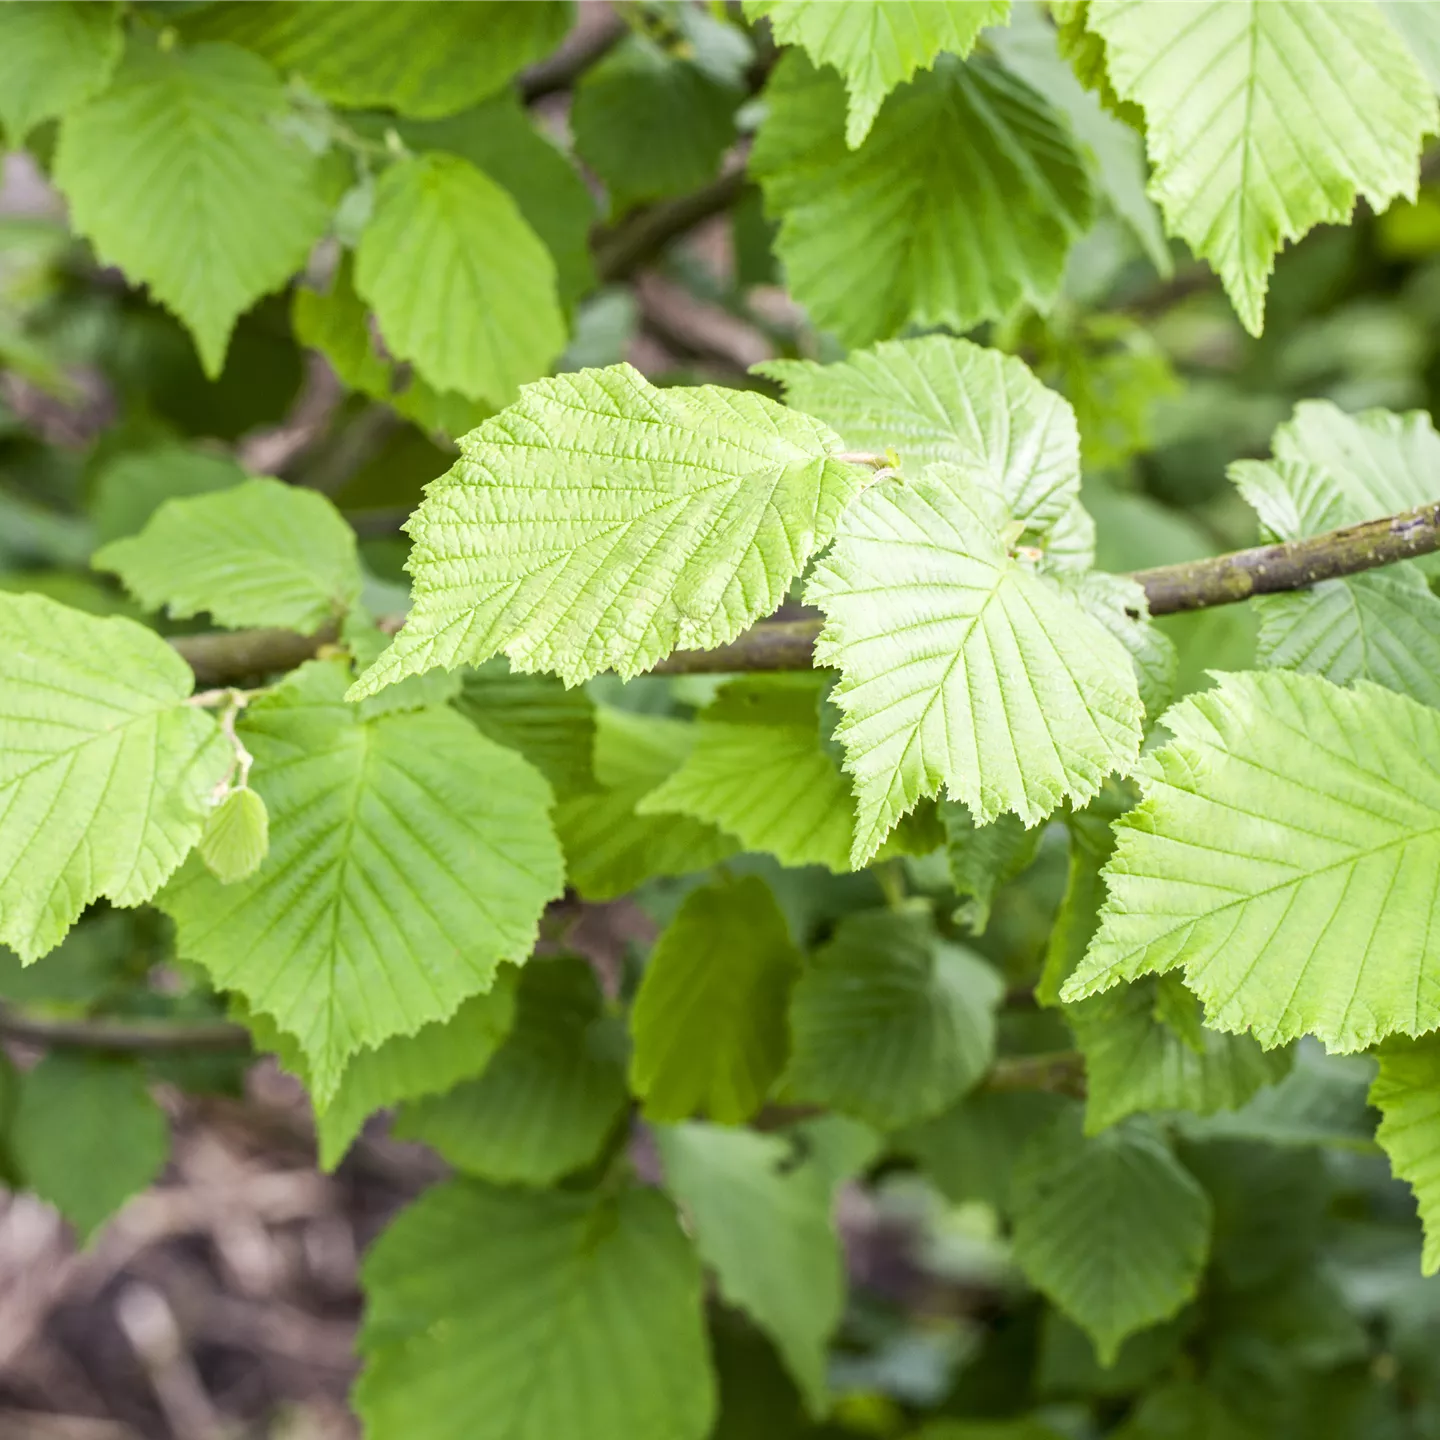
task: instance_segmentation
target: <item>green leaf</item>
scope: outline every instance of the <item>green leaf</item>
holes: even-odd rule
[[[755,875],[691,890],[657,942],[648,961],[631,1016],[634,1049],[631,1060],[631,1084],[649,1121],[674,1121],[701,1113],[722,1124],[742,1124],[758,1110],[785,1064],[788,1050],[787,1003],[802,961],[791,940],[786,922],[768,886]]]
[[[689,1219],[701,1258],[715,1271],[724,1300],[746,1312],[775,1343],[815,1417],[828,1407],[827,1345],[842,1316],[846,1292],[845,1270],[832,1216],[834,1193],[841,1178],[819,1157],[806,1154],[802,1137],[794,1139],[695,1123],[657,1129],[656,1139],[668,1188]],[[828,1125],[845,1124],[833,1116]]]
[[[484,5],[441,3],[437,0],[411,0],[403,6],[379,7],[353,0],[247,0],[206,6],[182,20],[187,36],[232,42],[262,55],[282,72],[298,72],[321,97],[344,107],[384,106],[406,115],[433,117],[460,111],[502,89],[519,70],[549,53],[570,28],[575,10],[564,0],[488,0]]]
[[[201,858],[212,874],[224,884],[234,883],[247,878],[258,870],[268,850],[268,813],[260,796],[248,787],[230,791],[211,812],[197,846]]]
[[[882,343],[828,366],[805,360],[771,360],[754,368],[785,387],[787,403],[825,422],[854,450],[882,453],[894,448],[907,475],[934,461],[959,467],[1004,497],[1014,517],[1040,540],[1076,506],[1080,486],[1080,441],[1073,410],[1065,399],[1041,383],[1020,359],[961,339],[937,335]]]
[[[292,305],[292,322],[297,342],[322,353],[345,385],[385,404],[427,431],[453,438],[473,428],[494,412],[489,406],[450,391],[441,392],[429,384],[411,366],[398,364],[389,353],[380,351],[366,307],[354,291],[352,257],[344,254],[325,292],[302,285],[295,287]]]
[[[92,1007],[129,982],[128,965],[137,949],[133,914],[107,909],[85,915],[41,965],[25,965],[12,951],[0,949],[0,999],[22,1006]]]
[[[686,814],[734,836],[748,851],[770,852],[786,866],[823,865],[834,872],[847,872],[854,830],[852,790],[835,760],[823,745],[818,718],[820,697],[828,681],[822,674],[753,676],[728,683],[697,720],[693,747],[679,768],[640,801],[636,809],[640,815]]]
[[[498,658],[465,673],[456,706],[485,736],[522,754],[544,776],[560,799],[596,790],[593,760],[597,731],[596,706],[584,689],[568,689],[554,676],[511,673],[505,660]]]
[[[841,511],[869,478],[861,467],[832,459],[840,442],[826,427],[753,393],[713,387],[659,391],[625,363],[528,385],[517,403],[464,438],[460,461],[436,483],[410,522],[414,607],[395,644],[354,688],[357,699],[412,673],[507,655],[517,670],[552,670],[573,684],[611,668],[627,678],[651,667],[676,647],[707,648],[730,641],[755,619],[774,612],[811,555],[830,540]]]
[[[618,1020],[608,1015],[593,972],[584,960],[569,956],[531,959],[522,971],[513,1027],[482,1073],[446,1092],[406,1103],[396,1121],[395,1135],[428,1143],[460,1171],[498,1182],[546,1186],[594,1161],[622,1115],[626,1103],[624,1036]]]
[[[1282,1079],[1289,1067],[1288,1053],[1266,1052],[1248,1035],[1226,1035],[1201,1026],[1199,1005],[1177,975],[1144,979],[1069,1007],[1065,1015],[1085,1057],[1087,1088],[1086,1131],[1092,1135],[1133,1114],[1149,1111],[1187,1110],[1202,1115],[1239,1108],[1259,1090]]]
[[[514,1191],[462,1179],[431,1190],[395,1221],[371,1250],[361,1273],[368,1305],[360,1345],[366,1364],[356,1392],[356,1407],[371,1440],[702,1440],[714,1421],[715,1395],[704,1332],[701,1268],[666,1198],[652,1189],[628,1188],[618,1194]]]
[[[1075,583],[1075,595],[1084,610],[1113,636],[1130,655],[1139,694],[1147,721],[1153,722],[1172,702],[1178,677],[1179,657],[1174,640],[1151,623],[1146,593],[1139,584],[1125,576],[1092,571],[1081,575]]]
[[[111,87],[65,116],[54,161],[54,179],[68,200],[73,227],[92,241],[101,259],[118,266],[182,321],[193,334],[207,376],[219,376],[236,318],[262,296],[281,287],[300,266],[326,226],[330,209],[317,158],[284,136],[277,124],[288,106],[283,85],[263,61],[228,44],[162,51],[135,42],[129,49]]]
[[[376,1048],[358,1051],[347,1064],[333,1098],[315,1113],[319,1164],[327,1172],[335,1169],[369,1117],[380,1109],[423,1096],[437,1094],[484,1070],[513,1026],[520,970],[507,964],[499,969],[491,990],[464,1001],[449,1020],[423,1025],[415,1034],[392,1037]],[[237,1017],[250,1027],[259,1048],[276,1052],[282,1065],[308,1086],[309,1078],[304,1056],[293,1037],[276,1027],[268,1017],[251,1013],[239,1001]]]
[[[585,182],[570,159],[536,126],[514,93],[504,93],[475,108],[443,119],[401,121],[394,127],[411,150],[445,150],[461,156],[510,192],[523,217],[547,247],[556,265],[559,299],[569,308],[594,286],[596,278],[588,238],[596,215],[596,205]],[[387,127],[394,117],[383,117]]]
[[[138,905],[153,896],[199,839],[208,817],[210,794],[231,767],[232,752],[211,715],[184,703],[193,688],[193,675],[175,651],[152,632],[126,619],[90,617],[39,596],[0,594],[0,890],[0,939],[30,962],[56,946],[87,905],[102,895],[121,907]]]
[[[1440,1024],[1440,981],[1435,980],[1440,902],[1440,779],[1413,757],[1440,752],[1440,713],[1371,684],[1345,690],[1317,677],[1276,671],[1222,676],[1219,686],[1171,708],[1164,723],[1176,738],[1142,763],[1142,803],[1117,824],[1118,847],[1105,872],[1110,894],[1088,954],[1061,993],[1072,1001],[1145,973],[1183,969],[1186,983],[1205,1003],[1207,1024],[1236,1033],[1248,1031],[1268,1049],[1309,1031],[1340,1052],[1361,1049],[1390,1033],[1419,1034]]]
[[[653,878],[700,872],[736,853],[738,842],[709,824],[687,815],[637,814],[638,804],[682,764],[696,740],[696,725],[669,718],[638,715],[601,707],[597,713],[594,768],[600,791],[563,798],[556,811],[556,828],[564,848],[569,882],[584,899],[598,901],[618,898]]]
[[[357,248],[354,277],[356,292],[373,308],[389,350],[399,359],[411,361],[433,387],[497,405],[510,403],[520,385],[546,372],[565,346],[566,328],[557,297],[555,262],[508,192],[460,156],[434,152],[399,161],[384,171],[376,185],[374,208]]]
[[[895,335],[909,326],[967,329],[985,318],[1003,318],[1023,302],[1044,310],[1056,295],[1069,244],[1091,224],[1092,198],[1086,168],[1063,121],[1037,93],[990,60],[943,58],[887,100],[858,151],[846,147],[844,85],[835,73],[815,71],[798,51],[785,54],[765,89],[768,111],[749,161],[770,213],[781,221],[775,250],[786,267],[790,289],[818,327],[833,330],[846,345],[861,345]]]
[[[1375,1137],[1389,1158],[1395,1176],[1409,1183],[1414,1192],[1425,1234],[1422,1268],[1427,1277],[1440,1270],[1440,1036],[1432,1034],[1413,1041],[1389,1041],[1379,1052],[1379,1071],[1369,1093],[1369,1101],[1383,1116]]]
[[[982,827],[976,827],[968,810],[963,806],[946,800],[937,808],[946,834],[946,852],[952,882],[958,894],[967,902],[956,915],[975,935],[985,932],[992,904],[998,890],[1029,867],[1035,857],[1043,827],[1027,828],[1018,817],[1007,814]]]
[[[384,715],[368,721],[343,700],[349,667],[340,661],[316,661],[251,703],[238,730],[256,759],[250,780],[271,814],[271,850],[255,877],[223,886],[195,860],[167,888],[160,903],[176,922],[178,953],[204,966],[219,987],[240,992],[251,1009],[271,1016],[300,1043],[319,1105],[333,1097],[349,1056],[453,1015],[463,1000],[490,988],[501,959],[520,961],[531,951],[544,904],[562,892],[562,859],[548,818],[549,788],[521,757],[489,741],[448,707]]]
[[[930,68],[942,51],[962,58],[970,52],[982,27],[1006,23],[1011,0],[924,0],[899,6],[884,0],[853,0],[842,6],[824,0],[745,0],[744,10],[748,19],[768,18],[777,42],[802,46],[816,67],[832,65],[845,80],[848,93],[846,143],[853,150],[865,140],[886,96],[921,70]]]
[[[1157,208],[1146,192],[1148,172],[1142,135],[1109,111],[1079,80],[1059,49],[1060,32],[1046,21],[1044,7],[1036,0],[1014,0],[1010,26],[994,30],[986,39],[1004,65],[1049,101],[1069,123],[1076,140],[1090,155],[1098,187],[1137,239],[1162,278],[1172,275],[1173,264]]]
[[[158,1179],[169,1152],[170,1133],[167,1118],[149,1094],[142,1071],[136,1065],[57,1051],[48,1055],[23,1076],[8,1138],[8,1148],[26,1187],[55,1206],[76,1229],[82,1242],[86,1242],[125,1201]]]
[[[1195,1292],[1208,1251],[1212,1207],[1203,1189],[1154,1134],[1131,1124],[1086,1139],[1077,1111],[1067,1110],[1029,1141],[1014,1178],[1013,1256],[1031,1282],[1093,1339],[1102,1364],[1111,1364],[1126,1336],[1175,1314]]]
[[[91,508],[98,540],[104,543],[140,533],[163,501],[200,495],[237,486],[247,478],[245,471],[230,457],[176,444],[165,444],[149,449],[125,452],[105,464],[95,477]]]
[[[226,627],[276,626],[311,634],[357,601],[362,582],[354,533],[325,495],[270,479],[249,479],[226,490],[163,501],[140,534],[108,543],[91,558],[95,568],[117,574],[131,594],[150,611],[165,606],[174,618],[187,618],[206,612]]]
[[[1303,402],[1292,420],[1276,431],[1274,462],[1239,461],[1228,472],[1260,517],[1269,537],[1288,542],[1381,517],[1431,501],[1440,490],[1434,467],[1440,460],[1440,443],[1428,415],[1418,412],[1401,417],[1382,410],[1349,416],[1327,402]],[[1367,678],[1431,706],[1440,705],[1440,601],[1430,593],[1425,572],[1435,573],[1429,559],[1317,584],[1288,594],[1259,597],[1255,603],[1261,620],[1257,656],[1261,664],[1318,673],[1340,685]]]
[[[926,909],[909,908],[851,914],[840,922],[831,941],[816,952],[793,990],[790,1012],[791,1056],[781,1083],[786,1098],[828,1106],[885,1130],[899,1128],[938,1113],[973,1086],[989,1068],[995,1047],[995,1014],[1004,990],[998,975],[972,952],[938,938]]]
[[[60,0],[13,0],[0,9],[0,129],[11,148],[20,148],[36,125],[59,116],[104,88],[119,60],[124,41],[115,4],[102,3],[64,3]]]
[[[640,202],[684,194],[712,180],[736,134],[733,112],[743,95],[715,81],[692,61],[670,55],[649,37],[632,33],[580,79],[570,114],[576,154],[597,175],[609,193],[612,211],[621,212]]]
[[[945,791],[983,825],[1012,810],[1032,826],[1067,799],[1083,802],[1096,793],[1108,773],[1127,770],[1138,757],[1143,710],[1129,654],[1062,584],[1011,553],[1006,531],[1011,519],[1000,498],[955,467],[935,465],[909,481],[875,484],[845,515],[835,546],[814,571],[806,596],[826,613],[815,659],[842,672],[834,697],[845,715],[838,732],[855,785],[858,815],[852,861],[857,867],[873,855],[893,825],[921,799]]]
[[[1195,0],[1158,7],[1129,0],[1091,0],[1087,23],[1105,42],[1110,78],[1120,96],[1143,107],[1153,175],[1151,189],[1171,230],[1216,268],[1246,329],[1258,336],[1274,254],[1319,223],[1347,223],[1359,193],[1379,212],[1398,195],[1415,198],[1422,137],[1440,127],[1435,96],[1415,61],[1376,7],[1356,4],[1315,5],[1299,0]]]

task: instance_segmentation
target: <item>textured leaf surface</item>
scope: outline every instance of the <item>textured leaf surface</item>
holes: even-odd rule
[[[284,137],[276,124],[286,109],[285,89],[273,71],[255,56],[227,44],[165,51],[137,45],[129,49],[112,84],[104,93],[69,113],[62,124],[53,175],[69,203],[73,227],[93,242],[102,260],[117,265],[183,321],[194,336],[207,375],[219,375],[236,318],[263,295],[280,287],[301,265],[328,221],[329,209],[316,158]]]
[[[594,754],[598,792],[573,796],[556,806],[556,828],[564,848],[569,882],[587,901],[613,899],[656,877],[682,875],[706,869],[737,852],[738,842],[707,823],[684,814],[637,814],[637,805],[684,762],[696,739],[696,726],[675,719],[632,714],[604,707],[598,710]]]
[[[692,61],[668,55],[659,44],[640,34],[630,34],[583,78],[576,88],[571,117],[576,153],[605,185],[616,213],[638,202],[683,194],[713,180],[725,151],[735,139],[734,111],[742,95],[716,82]]]
[[[480,1075],[444,1093],[407,1104],[396,1121],[395,1134],[427,1142],[459,1170],[499,1182],[546,1185],[594,1161],[625,1106],[624,1037],[618,1021],[606,1015],[595,978],[587,963],[575,957],[531,960],[522,971],[514,1023],[504,1043]]]
[[[770,852],[786,866],[823,865],[835,872],[847,871],[854,829],[851,788],[835,759],[821,742],[818,705],[827,680],[822,675],[780,675],[743,678],[727,684],[697,722],[693,747],[679,768],[638,803],[638,814],[682,814],[710,823],[738,840],[747,851]]]
[[[984,825],[1010,810],[1034,825],[1067,798],[1084,803],[1112,770],[1126,771],[1138,756],[1143,710],[1129,654],[1064,586],[1010,553],[1006,537],[1008,514],[996,496],[953,467],[931,465],[915,480],[876,484],[845,515],[835,547],[815,569],[806,597],[827,615],[815,659],[842,672],[834,697],[845,716],[837,731],[855,785],[858,815],[852,861],[857,866],[873,855],[893,825],[921,799],[944,790]]]
[[[562,890],[562,860],[548,816],[549,788],[522,758],[479,735],[463,718],[445,708],[384,715],[368,722],[342,700],[349,667],[338,661],[310,662],[282,687],[251,702],[238,728],[256,759],[250,782],[267,804],[271,828],[270,854],[255,877],[223,887],[196,861],[167,888],[161,904],[176,921],[178,952],[204,966],[220,987],[240,992],[252,1009],[269,1015],[299,1040],[320,1105],[333,1096],[349,1056],[451,1016],[466,998],[490,988],[500,959],[521,960],[531,951],[542,907]]]
[[[802,360],[776,360],[756,367],[759,372],[784,384],[788,403],[825,422],[856,450],[883,453],[893,447],[908,475],[933,462],[952,464],[999,493],[1026,528],[1041,537],[1067,514],[1079,497],[1080,443],[1073,410],[1065,399],[1042,384],[1021,360],[959,338],[928,336],[916,339],[883,342],[828,366]]]
[[[390,165],[377,182],[373,212],[357,249],[354,277],[357,293],[373,308],[390,352],[412,363],[433,387],[502,406],[513,399],[519,385],[545,373],[564,347],[567,332],[558,301],[555,263],[507,191],[461,157],[434,151]]]
[[[818,72],[796,51],[784,55],[765,90],[769,109],[749,162],[770,212],[781,221],[775,251],[786,267],[790,289],[814,322],[853,346],[891,337],[910,325],[966,330],[982,319],[1003,317],[1024,301],[1044,310],[1056,292],[1069,243],[1090,224],[1092,200],[1086,168],[1063,122],[1038,94],[990,60],[943,58],[886,101],[864,143],[853,152],[846,146],[844,83],[830,70]]]
[[[801,963],[780,910],[768,886],[756,876],[749,876],[691,891],[651,952],[631,1016],[634,1044],[630,1077],[649,1121],[671,1121],[701,1113],[722,1124],[742,1124],[758,1109],[784,1066],[788,1050],[787,1002]]]
[[[1223,1034],[1202,1026],[1199,1005],[1175,974],[1137,981],[1069,1007],[1066,1015],[1085,1059],[1087,1087],[1086,1130],[1094,1134],[1134,1113],[1183,1110],[1205,1115],[1242,1106],[1258,1091],[1282,1078],[1290,1066],[1287,1053],[1263,1051],[1251,1036]]]
[[[1187,985],[1205,1001],[1207,1023],[1230,1032],[1249,1031],[1268,1048],[1310,1031],[1333,1050],[1358,1050],[1391,1033],[1419,1034],[1440,1024],[1436,921],[1440,892],[1440,776],[1413,757],[1440,753],[1440,714],[1376,686],[1345,690],[1317,677],[1279,671],[1225,676],[1216,689],[1187,699],[1165,716],[1175,740],[1147,758],[1140,776],[1144,801],[1117,825],[1118,847],[1105,872],[1110,892],[1088,954],[1062,993],[1074,1000],[1140,974],[1183,969]]]
[[[62,0],[37,3],[32,0],[13,0],[0,9],[0,127],[11,148],[19,148],[36,125],[60,115],[104,87],[119,60],[124,43],[116,7],[108,3],[66,3]]]
[[[176,444],[167,444],[148,449],[124,452],[103,466],[95,478],[91,511],[98,539],[103,543],[139,533],[165,500],[211,493],[238,485],[247,478],[246,473],[232,458]]]
[[[208,611],[219,624],[230,627],[275,626],[311,633],[351,606],[360,594],[361,578],[354,533],[327,498],[315,491],[269,479],[252,479],[220,492],[164,501],[140,534],[111,542],[92,557],[96,568],[118,574],[128,590],[149,610],[165,606],[173,617],[186,618]]]
[[[826,1375],[828,1341],[842,1316],[846,1286],[840,1246],[831,1214],[838,1179],[821,1156],[807,1155],[802,1141],[714,1125],[692,1124],[660,1128],[655,1134],[668,1188],[689,1217],[702,1260],[715,1271],[726,1302],[746,1311],[777,1346],[813,1414],[824,1414],[830,1396]],[[827,1124],[844,1124],[833,1116]]]
[[[193,688],[193,675],[174,650],[152,632],[126,619],[91,617],[38,596],[0,594],[0,939],[30,961],[56,946],[89,902],[103,896],[122,906],[137,905],[153,896],[198,840],[208,817],[210,793],[230,768],[232,752],[211,716],[183,703]]]
[[[250,877],[259,867],[268,851],[268,813],[260,796],[248,787],[231,791],[211,812],[197,846],[201,858],[212,874],[223,883],[232,883]]]
[[[554,676],[513,674],[503,659],[496,659],[465,674],[456,707],[489,738],[519,752],[544,775],[559,798],[595,790],[594,757],[597,729],[595,704],[583,688],[568,689]]]
[[[1004,24],[1010,12],[1010,0],[916,0],[901,5],[884,0],[853,0],[840,6],[825,0],[746,0],[744,8],[748,18],[768,17],[777,42],[802,46],[816,67],[830,65],[844,77],[848,93],[847,144],[854,149],[865,139],[886,96],[920,70],[929,68],[942,51],[962,58],[970,52],[982,27]]]
[[[1379,1070],[1369,1094],[1369,1101],[1383,1116],[1374,1136],[1389,1157],[1394,1175],[1410,1184],[1414,1192],[1425,1234],[1422,1268],[1426,1276],[1440,1271],[1440,1036],[1429,1035],[1413,1041],[1394,1040],[1379,1051]]]
[[[843,919],[829,943],[817,951],[793,991],[790,1014],[792,1053],[781,1085],[789,1099],[826,1105],[883,1129],[898,1128],[938,1113],[976,1083],[990,1065],[994,1049],[995,1013],[1004,987],[993,969],[969,952],[936,936],[927,912],[910,910],[866,912]]]
[[[85,1242],[130,1197],[156,1181],[169,1153],[169,1121],[149,1093],[138,1066],[55,1051],[23,1076],[7,1140],[9,1151],[27,1187],[57,1207]]]
[[[457,466],[433,485],[410,523],[414,607],[395,644],[355,687],[357,697],[424,669],[480,662],[502,651],[520,671],[553,670],[573,684],[610,668],[629,678],[678,647],[705,648],[724,643],[777,606],[811,554],[830,539],[840,512],[868,478],[860,467],[830,459],[840,442],[825,426],[755,394],[709,386],[660,392],[625,364],[538,381],[515,404],[465,437]]]
[[[1031,1282],[1093,1339],[1102,1364],[1111,1364],[1125,1336],[1174,1314],[1195,1292],[1208,1250],[1212,1207],[1203,1189],[1153,1133],[1134,1127],[1115,1128],[1093,1138],[1084,1137],[1077,1112],[1067,1111],[1031,1139],[1014,1176],[1014,1257]]]
[[[424,1416],[425,1440],[704,1440],[712,1425],[715,1400],[703,1325],[701,1269],[668,1201],[652,1188],[609,1193],[517,1192],[462,1179],[430,1191],[393,1223],[371,1252],[362,1271],[368,1309],[360,1344],[366,1362],[355,1400],[370,1440],[417,1440],[417,1416]]]
[[[1273,255],[1317,224],[1348,222],[1358,193],[1378,212],[1398,195],[1415,196],[1422,136],[1438,128],[1435,96],[1415,61],[1375,5],[1358,3],[1310,4],[1294,0],[1183,0],[1157,7],[1133,0],[1091,0],[1087,23],[1105,40],[1110,78],[1121,96],[1142,106],[1154,175],[1151,188],[1170,229],[1217,269],[1246,328],[1259,335]]]
[[[500,90],[518,70],[549,53],[569,29],[574,11],[564,0],[489,0],[483,4],[438,3],[434,0],[410,0],[404,5],[378,7],[358,0],[247,0],[209,6],[184,21],[186,33],[209,39],[230,41],[261,54],[284,73],[298,72],[315,91],[334,104],[350,107],[383,106],[413,116],[440,116],[459,111]]]

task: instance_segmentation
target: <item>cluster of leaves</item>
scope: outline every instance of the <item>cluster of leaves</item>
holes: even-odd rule
[[[1173,236],[1215,267],[1244,330],[1259,335],[1275,254],[1315,226],[1416,193],[1422,140],[1438,130],[1433,10],[1278,0],[1016,0],[747,0],[736,15],[687,4],[642,8],[574,86],[562,149],[521,104],[524,68],[550,55],[574,19],[566,3],[264,4],[10,4],[0,8],[0,126],[42,164],[94,259],[149,295],[0,294],[0,362],[42,393],[87,344],[126,398],[126,414],[71,471],[34,470],[69,509],[3,496],[0,723],[0,992],[10,1003],[170,1021],[227,1014],[309,1089],[322,1166],[335,1167],[377,1110],[455,1171],[396,1221],[367,1257],[359,1409],[371,1436],[698,1440],[712,1434],[922,1433],[934,1440],[1429,1433],[1428,1303],[1396,1288],[1355,1301],[1360,1264],[1328,1223],[1336,1209],[1393,1211],[1374,1143],[1417,1195],[1427,1273],[1440,1267],[1440,678],[1433,557],[1257,600],[1251,654],[1155,624],[1116,547],[1127,524],[1148,561],[1182,522],[1122,487],[1172,373],[1161,348],[1121,313],[1091,313],[1083,272],[1098,239],[1168,276]],[[738,384],[658,385],[620,358],[589,237],[603,191],[610,232],[715,179],[747,132],[764,282],[780,274],[813,325]],[[404,418],[423,462],[451,451],[407,523],[408,610],[389,548],[363,543],[325,489],[262,477],[196,441],[252,428],[265,325],[322,356],[347,390]],[[57,1049],[25,1073],[0,1069],[0,1169],[60,1205],[85,1235],[164,1166],[167,1131],[147,1083],[233,1084],[229,1063],[88,1058]],[[1440,439],[1426,413],[1347,406],[1331,394],[1236,442],[1210,525],[1294,541],[1436,500]],[[907,1383],[895,1316],[851,1283],[836,1214],[853,1207],[944,1206],[934,1272],[1009,1317]],[[671,680],[646,675],[677,652],[714,650],[795,601],[823,617],[812,670]],[[194,624],[313,637],[304,664],[252,677],[243,634],[219,644],[249,688],[197,690],[185,640]],[[626,898],[657,934],[607,965],[583,954],[574,906]],[[59,245],[41,226],[16,231],[17,275],[48,275]]]

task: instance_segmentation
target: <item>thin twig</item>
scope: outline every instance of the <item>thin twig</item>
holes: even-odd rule
[[[706,220],[729,209],[740,197],[748,181],[742,164],[738,164],[710,184],[693,193],[634,212],[615,226],[597,234],[592,247],[596,272],[602,282],[609,283],[624,279],[660,254],[669,243]]]
[[[118,1053],[155,1053],[175,1051],[242,1052],[252,1049],[249,1033],[243,1026],[227,1022],[191,1022],[135,1021],[107,1018],[65,1020],[24,1014],[8,1006],[0,1006],[0,1038],[55,1048],[69,1048]]]
[[[626,33],[628,28],[620,17],[612,12],[594,23],[585,25],[592,7],[586,6],[581,9],[582,22],[552,55],[525,70],[518,79],[518,88],[522,100],[528,105],[548,95],[570,88],[581,75],[596,64]]]

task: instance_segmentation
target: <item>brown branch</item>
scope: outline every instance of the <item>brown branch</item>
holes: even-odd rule
[[[1063,1051],[1031,1055],[998,1058],[981,1085],[982,1089],[993,1091],[1045,1091],[1083,1098],[1086,1093],[1084,1057],[1077,1051]]]
[[[597,5],[587,5],[580,9],[580,22],[553,54],[522,72],[517,82],[522,101],[528,105],[544,97],[570,88],[583,73],[597,63],[626,33],[627,27],[622,19],[612,11],[590,24],[590,16],[602,8]]]
[[[742,164],[738,164],[712,183],[693,193],[634,212],[614,226],[598,233],[592,246],[595,269],[603,284],[625,279],[662,252],[668,244],[704,221],[727,210],[740,198],[748,181]]]
[[[1235,603],[1253,596],[1291,591],[1440,550],[1440,504],[1430,504],[1396,515],[1293,542],[1270,545],[1131,573],[1146,593],[1152,615],[1162,615]],[[175,637],[170,641],[195,671],[200,685],[222,685],[247,677],[286,670],[309,658],[335,637],[332,630],[307,638],[283,630],[254,630]],[[799,670],[810,667],[819,620],[763,621],[728,644],[704,651],[679,651],[657,665],[653,673],[672,674]],[[381,628],[397,629],[402,617],[385,617]]]
[[[0,1038],[54,1048],[69,1048],[120,1053],[160,1053],[176,1051],[242,1052],[252,1049],[249,1032],[241,1025],[221,1021],[207,1022],[134,1021],[108,1018],[61,1020],[24,1014],[9,1007],[0,1007]]]

